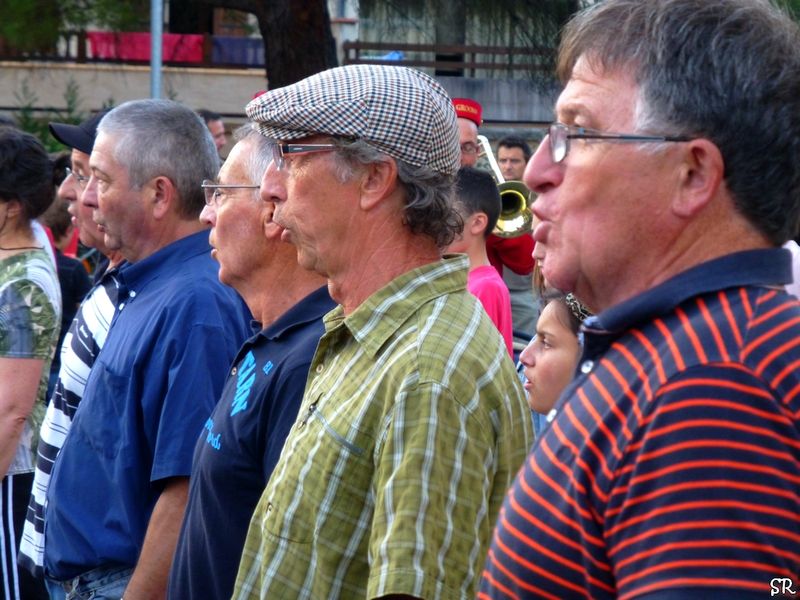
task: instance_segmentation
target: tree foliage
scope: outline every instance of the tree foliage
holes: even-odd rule
[[[55,47],[60,33],[64,31],[85,29],[91,24],[103,26],[115,31],[132,31],[146,29],[149,25],[149,0],[61,0],[57,2],[50,0],[1,0],[0,5],[0,37],[6,45],[22,52],[39,52],[46,53]]]

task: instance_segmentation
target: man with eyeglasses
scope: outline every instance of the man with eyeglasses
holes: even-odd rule
[[[316,344],[324,332],[322,317],[335,306],[329,295],[324,277],[298,266],[295,247],[280,240],[281,230],[272,220],[274,202],[261,200],[258,187],[272,156],[272,143],[248,124],[233,134],[237,142],[220,170],[218,181],[203,183],[207,201],[199,219],[211,226],[209,238],[221,281],[239,291],[257,321],[254,334],[242,347],[234,360],[217,406],[206,422],[195,449],[187,508],[170,576],[169,597],[178,600],[230,598],[251,516],[277,461],[287,435],[296,418]]]
[[[478,140],[478,128],[482,122],[482,108],[480,104],[474,100],[467,98],[453,98],[453,104],[456,111],[459,134],[460,156],[460,162],[461,166],[474,167],[478,160],[480,147]]]
[[[402,67],[355,65],[328,70],[290,86],[268,92],[250,103],[246,110],[263,135],[275,141],[276,161],[266,170],[261,189],[263,199],[275,202],[274,222],[283,229],[281,237],[296,246],[299,264],[326,277],[337,308],[325,315],[325,332],[314,355],[301,408],[283,451],[252,517],[233,598],[377,598],[388,596],[426,598],[472,597],[499,502],[529,447],[532,433],[527,408],[502,338],[476,299],[466,289],[468,262],[464,255],[441,256],[462,225],[453,206],[453,184],[460,160],[455,110],[442,87],[427,75]]]
[[[703,599],[708,598],[759,599],[797,588],[800,560],[800,306],[783,288],[791,279],[791,256],[779,246],[797,232],[800,221],[800,30],[792,19],[771,3],[751,0],[606,0],[582,11],[565,27],[558,59],[558,73],[565,86],[555,105],[556,120],[525,170],[524,182],[538,195],[532,209],[540,221],[534,232],[545,278],[556,288],[573,293],[597,315],[584,321],[584,347],[576,378],[555,405],[555,418],[543,432],[508,495],[489,551],[480,597]]]
[[[140,598],[163,597],[186,500],[193,447],[220,394],[225,377],[223,365],[229,365],[248,332],[249,314],[236,293],[218,281],[216,265],[211,258],[206,225],[197,220],[205,201],[199,182],[216,174],[220,163],[211,136],[199,117],[186,107],[167,100],[141,100],[124,103],[106,114],[99,123],[89,162],[91,178],[82,199],[92,210],[107,249],[119,252],[129,264],[120,271],[116,311],[105,341],[86,380],[84,392],[69,433],[53,467],[45,504],[44,575],[61,586],[70,598]]]
[[[102,235],[93,221],[91,212],[81,200],[83,194],[95,194],[96,189],[86,190],[89,177],[89,158],[95,138],[97,125],[107,111],[101,111],[77,125],[62,123],[49,123],[51,134],[61,143],[71,148],[70,167],[57,192],[59,198],[68,201],[68,208],[82,244],[89,248],[94,248],[107,259],[95,274],[94,284],[78,309],[60,348],[61,364],[40,430],[34,479],[19,551],[19,563],[36,576],[43,579],[44,517],[44,503],[53,463],[64,442],[76,410],[82,398],[86,379],[99,351],[103,346],[111,322],[116,311],[116,300],[119,283],[117,273],[123,259],[119,252],[112,252],[105,246]],[[59,588],[50,589],[50,597],[59,597]]]
[[[490,262],[504,279],[507,285],[511,281],[517,290],[523,287],[523,294],[527,300],[532,301],[530,275],[534,266],[532,252],[534,244],[531,236],[527,234],[511,238],[503,238],[491,233],[487,239],[487,254]],[[453,104],[458,118],[459,138],[461,153],[461,166],[475,166],[480,153],[478,141],[478,128],[482,123],[482,106],[474,100],[467,98],[453,98]],[[514,314],[514,332],[522,334],[526,341],[533,334],[534,324],[529,313],[525,319]],[[508,269],[513,273],[509,274],[504,269]],[[512,309],[514,303],[512,297]],[[516,314],[521,310],[515,310]]]

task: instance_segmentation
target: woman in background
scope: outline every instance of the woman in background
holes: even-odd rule
[[[44,409],[50,362],[54,353],[60,321],[61,302],[57,276],[51,259],[33,233],[31,221],[43,213],[53,200],[52,167],[45,150],[33,136],[10,127],[0,125],[0,471],[3,475],[0,502],[0,578],[0,598],[34,600],[47,597],[44,587],[24,570],[17,570],[17,551],[32,483],[36,450],[34,432],[38,432]]]

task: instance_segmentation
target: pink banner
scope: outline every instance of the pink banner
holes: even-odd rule
[[[140,61],[150,61],[150,33],[138,32],[129,32],[123,33],[88,31],[87,35],[90,45],[92,58]],[[163,41],[162,52],[162,61],[167,62],[203,63],[203,35],[197,34],[180,34],[166,33],[161,36]]]

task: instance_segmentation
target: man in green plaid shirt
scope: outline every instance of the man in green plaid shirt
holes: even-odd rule
[[[504,342],[478,302],[465,290],[468,264],[465,256],[440,256],[462,225],[452,206],[452,182],[459,165],[458,129],[450,98],[432,78],[408,68],[358,65],[336,68],[258,97],[246,109],[264,135],[274,140],[274,159],[262,182],[262,196],[277,203],[273,221],[283,228],[282,239],[296,245],[299,263],[328,277],[331,296],[341,305],[325,317],[325,331],[314,356],[300,413],[252,519],[239,570],[234,598],[472,598],[503,497],[532,443],[530,415]]]

